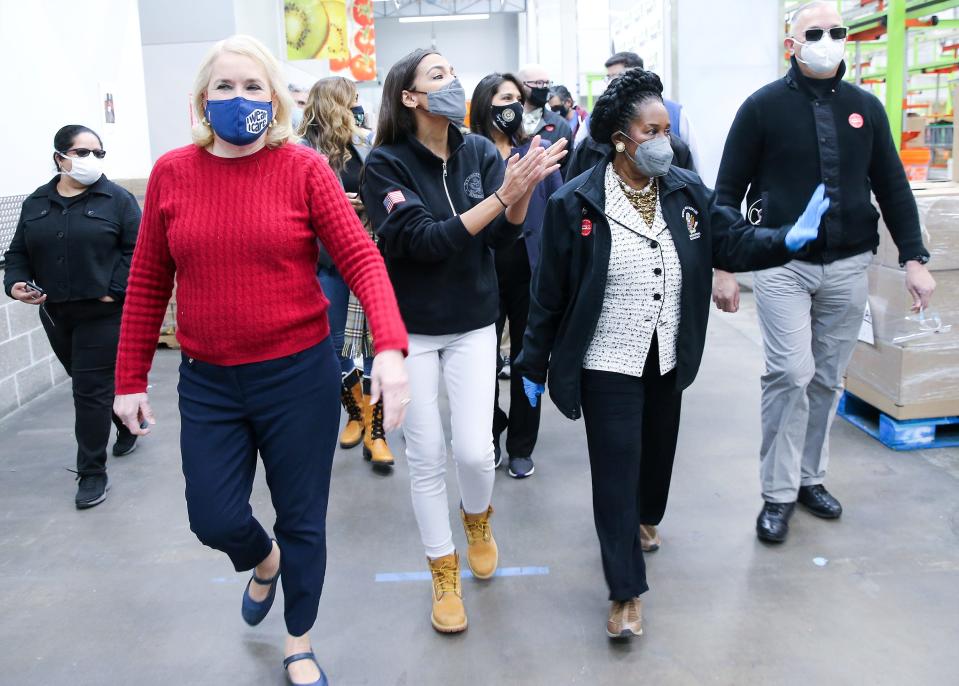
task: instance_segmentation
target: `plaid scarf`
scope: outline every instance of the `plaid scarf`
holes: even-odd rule
[[[361,305],[351,290],[349,297],[342,355],[347,358],[354,359],[359,357],[370,358],[374,356],[375,349],[366,317]],[[371,239],[376,240],[367,216],[364,215],[361,219],[366,230]]]

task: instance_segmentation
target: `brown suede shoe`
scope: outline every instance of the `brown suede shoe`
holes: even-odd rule
[[[365,426],[364,441],[364,457],[371,462],[374,468],[385,469],[394,466],[394,457],[386,441],[383,420],[383,404],[381,399],[374,405],[370,405],[368,395],[364,400],[364,422]]]
[[[642,551],[645,553],[656,552],[661,546],[662,540],[658,533],[656,526],[650,525],[640,525],[640,539]]]
[[[467,627],[467,619],[462,598],[459,556],[455,553],[433,560],[428,559],[433,582],[433,594],[431,618],[432,625],[435,630],[442,633],[455,633],[464,631]]]
[[[494,509],[490,505],[486,512],[478,514],[469,514],[464,511],[461,504],[460,511],[468,544],[467,559],[470,568],[474,576],[479,579],[489,579],[494,575],[498,564],[498,550],[489,521]]]
[[[642,620],[642,604],[639,597],[626,601],[613,601],[610,610],[606,628],[607,635],[611,638],[629,638],[643,635]]]
[[[341,390],[341,403],[347,413],[348,420],[340,436],[340,446],[345,449],[353,448],[363,440],[364,434],[364,421],[362,408],[365,400],[362,390],[361,377],[359,370],[355,370],[343,379]]]

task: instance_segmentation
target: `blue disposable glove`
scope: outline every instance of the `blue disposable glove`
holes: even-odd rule
[[[788,249],[793,252],[797,251],[808,243],[818,238],[820,221],[822,217],[829,208],[830,202],[825,195],[825,186],[821,183],[816,189],[805,210],[785,236],[785,244]]]
[[[523,383],[524,391],[532,407],[536,407],[538,402],[538,398],[544,393],[545,389],[544,385],[536,383],[524,376],[522,379]]]

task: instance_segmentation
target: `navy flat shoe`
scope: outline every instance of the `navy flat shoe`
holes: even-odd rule
[[[298,684],[295,686],[329,686],[329,683],[324,672],[319,665],[313,652],[306,652],[292,655],[284,659],[283,663],[284,669],[288,670],[289,665],[294,662],[304,660],[312,660],[317,667],[320,673],[319,679],[308,684]],[[290,683],[294,683],[290,677],[287,670],[287,678],[290,680]]]
[[[275,576],[268,580],[261,579],[254,573],[244,592],[242,603],[241,612],[243,618],[246,623],[251,626],[256,626],[266,617],[272,606],[275,598],[277,582],[280,575],[279,570]],[[257,583],[263,585],[269,585],[270,589],[267,596],[264,600],[259,602],[252,599],[249,593],[250,584]]]

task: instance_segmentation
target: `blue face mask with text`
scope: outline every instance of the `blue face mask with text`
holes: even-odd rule
[[[241,146],[249,145],[259,139],[265,132],[273,119],[272,102],[257,102],[239,96],[226,100],[209,100],[206,105],[205,116],[215,134],[224,140],[234,145]]]

